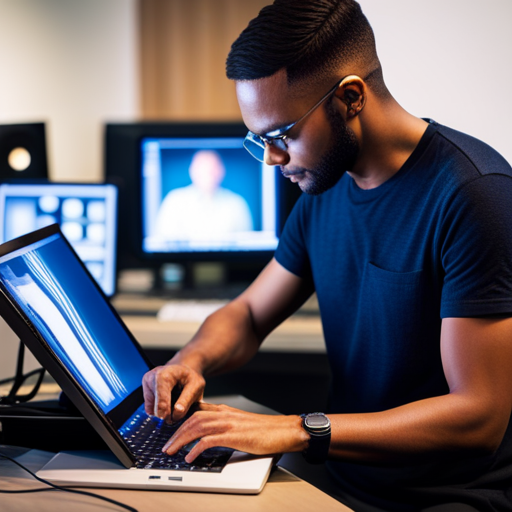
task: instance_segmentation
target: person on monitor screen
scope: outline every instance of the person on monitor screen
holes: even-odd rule
[[[330,492],[355,510],[512,510],[512,211],[512,169],[498,153],[480,141],[432,121],[414,117],[398,104],[386,87],[371,28],[358,3],[352,0],[278,0],[261,11],[234,43],[227,61],[227,76],[234,80],[244,122],[249,129],[245,145],[255,157],[276,166],[304,192],[287,221],[274,258],[246,291],[206,320],[195,337],[166,364],[147,373],[143,384],[147,411],[162,417],[170,416],[170,390],[177,385],[184,387],[172,413],[174,420],[182,418],[193,402],[199,401],[198,410],[180,428],[163,449],[171,454],[194,439],[201,439],[186,457],[189,462],[210,446],[225,446],[256,454],[303,452],[308,462],[326,462],[331,481]],[[206,376],[239,367],[253,357],[268,334],[313,294],[317,294],[332,377],[329,410],[314,416],[265,416],[202,402]],[[453,92],[446,83],[447,99]]]
[[[174,240],[203,239],[218,239],[227,234],[250,231],[253,227],[251,212],[244,198],[228,189],[221,186],[225,176],[225,167],[219,154],[212,150],[199,150],[193,155],[189,170],[189,174],[192,182],[190,185],[170,191],[163,200],[158,213],[156,225],[156,234],[165,238]]]

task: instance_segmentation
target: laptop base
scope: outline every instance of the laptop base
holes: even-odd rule
[[[104,450],[96,451],[79,451],[61,452],[56,455],[40,470],[36,473],[38,477],[59,485],[71,485],[79,487],[121,488],[147,490],[172,491],[193,491],[238,494],[258,494],[262,490],[271,470],[273,459],[268,457],[258,457],[236,451],[220,474],[205,472],[125,468],[111,452]],[[260,479],[247,478],[248,473],[261,475]],[[248,482],[252,482],[252,488]]]

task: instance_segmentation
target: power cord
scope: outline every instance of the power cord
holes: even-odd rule
[[[0,396],[0,404],[7,405],[11,405],[22,402],[26,402],[35,397],[42,383],[45,372],[45,368],[40,368],[32,371],[26,374],[23,374],[24,357],[25,349],[24,343],[20,341],[16,366],[16,372],[15,376],[7,379],[0,380],[0,385],[12,383],[11,389],[7,396]],[[37,375],[37,379],[30,392],[24,395],[19,395],[18,392],[20,389],[33,375]]]
[[[42,492],[54,489],[72,493],[80,494],[103,500],[118,506],[132,512],[138,512],[138,510],[128,505],[100,495],[90,492],[77,490],[67,487],[59,486],[39,477],[25,466],[14,459],[6,455],[2,452],[0,452],[0,457],[12,462],[27,472],[37,480],[44,484],[50,486],[45,488],[18,490],[4,490],[0,489],[0,493],[11,494],[21,493]]]

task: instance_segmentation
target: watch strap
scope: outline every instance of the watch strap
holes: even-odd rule
[[[303,427],[310,436],[308,447],[302,452],[305,459],[308,463],[315,464],[323,463],[327,460],[331,438],[331,427],[329,419],[322,413],[314,413],[310,414],[303,414],[301,415]],[[319,428],[309,427],[306,420],[310,416],[322,416],[325,420],[325,426]]]

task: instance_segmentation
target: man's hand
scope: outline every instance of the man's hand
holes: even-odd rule
[[[143,389],[146,413],[168,421],[177,421],[183,418],[192,404],[202,399],[205,385],[205,380],[199,373],[188,366],[183,364],[169,364],[157,367],[145,374],[143,378]],[[175,404],[171,404],[171,393],[177,386],[181,388],[181,392]]]
[[[258,455],[267,455],[288,452],[302,451],[307,447],[309,436],[302,427],[302,419],[298,416],[264,415],[245,412],[225,405],[215,405],[204,402],[200,402],[195,413],[184,422],[163,448],[163,452],[172,455],[189,443],[200,439],[184,459],[190,463],[205,450],[214,447],[226,447]]]

